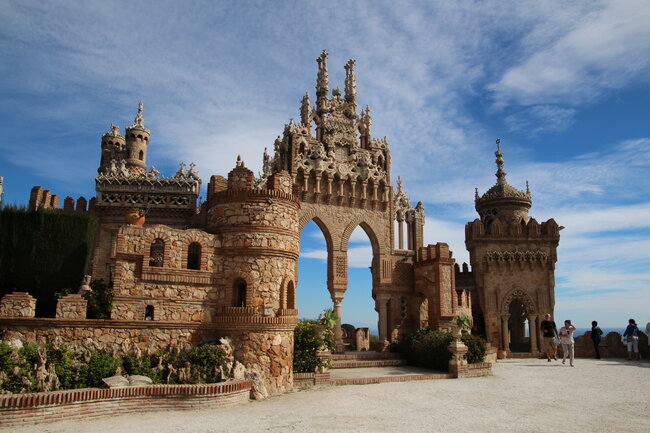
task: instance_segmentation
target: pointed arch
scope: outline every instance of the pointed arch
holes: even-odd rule
[[[508,293],[503,299],[501,306],[502,313],[509,313],[510,304],[515,300],[520,301],[523,305],[527,314],[537,314],[537,309],[535,303],[532,298],[527,291],[519,288],[515,288]]]

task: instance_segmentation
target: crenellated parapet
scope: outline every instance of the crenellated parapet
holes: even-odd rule
[[[40,186],[35,186],[31,189],[28,207],[29,210],[37,210],[41,209],[56,210],[60,210],[59,205],[59,196],[55,194],[52,194],[50,190],[45,190]],[[93,211],[96,201],[94,197],[89,201],[85,197],[80,197],[75,201],[72,197],[68,196],[64,199],[63,210],[71,212],[73,211],[80,212]]]
[[[539,223],[533,218],[529,218],[528,222],[519,221],[521,222],[512,221],[509,223],[503,223],[499,217],[490,221],[487,225],[479,219],[466,224],[465,229],[466,243],[469,249],[469,243],[476,241],[505,239],[512,240],[520,239],[522,240],[535,239],[559,242],[560,233],[560,228],[553,218],[545,222]]]

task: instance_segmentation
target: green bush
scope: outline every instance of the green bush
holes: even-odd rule
[[[486,345],[486,341],[482,338],[478,336],[467,333],[463,333],[461,339],[464,344],[468,347],[468,351],[465,357],[469,364],[477,363],[481,363],[485,358],[487,348]]]
[[[429,327],[426,327],[408,335],[404,336],[400,342],[392,347],[391,349],[401,353],[406,359],[409,364],[431,369],[447,369],[451,354],[447,348],[453,339],[451,333],[439,330],[434,330]]]
[[[121,364],[120,360],[107,353],[99,352],[94,352],[91,357],[88,366],[86,381],[86,385],[90,387],[98,387],[103,385],[102,379],[114,375],[117,369]]]
[[[302,320],[296,327],[294,331],[294,360],[293,362],[294,372],[313,372],[322,367],[328,367],[327,361],[322,359],[317,356],[318,352],[325,349],[331,350],[334,346],[333,334],[331,329],[324,328],[320,336],[317,331],[316,324],[310,320]]]
[[[211,344],[203,344],[203,345],[191,347],[183,350],[179,355],[177,368],[183,368],[188,362],[191,366],[190,376],[187,380],[191,383],[210,383],[218,381],[218,372],[219,366],[224,366],[226,361],[225,355],[223,351],[215,345]]]
[[[89,284],[92,291],[85,294],[85,298],[88,302],[88,318],[95,319],[110,319],[113,306],[112,302],[113,300],[113,288],[104,283],[103,279],[97,279],[99,280],[94,280]]]

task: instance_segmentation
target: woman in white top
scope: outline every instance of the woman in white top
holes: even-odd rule
[[[572,325],[570,320],[565,320],[564,325],[559,331],[559,337],[563,350],[563,360],[562,362],[564,365],[568,354],[570,361],[570,366],[573,367],[574,365],[574,340],[573,335],[576,329],[575,326]]]

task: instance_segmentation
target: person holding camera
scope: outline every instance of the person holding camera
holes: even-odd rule
[[[545,315],[545,320],[541,321],[540,328],[543,334],[543,343],[547,358],[547,361],[550,362],[551,358],[557,361],[556,354],[556,345],[555,338],[557,335],[557,330],[555,322],[551,320],[551,316],[548,312]]]
[[[564,320],[564,326],[560,329],[559,334],[560,343],[561,343],[563,351],[563,358],[562,363],[565,364],[567,356],[569,356],[570,362],[570,366],[573,367],[574,365],[574,341],[573,334],[577,328],[572,325],[570,320]]]

